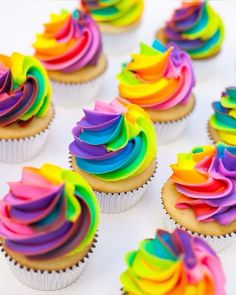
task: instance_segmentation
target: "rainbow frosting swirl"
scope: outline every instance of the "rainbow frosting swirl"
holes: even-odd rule
[[[215,221],[222,225],[227,225],[236,220],[236,201],[235,197],[236,185],[236,147],[228,146],[222,143],[219,143],[215,146],[202,146],[194,148],[190,153],[179,154],[177,163],[171,166],[173,173],[170,179],[172,180],[176,189],[180,194],[175,207],[181,210],[183,209],[190,208],[194,211],[197,221],[202,222],[211,222]]]
[[[43,117],[46,113],[50,105],[51,91],[51,87],[45,70],[41,64],[33,56],[26,56],[18,53],[14,53],[9,57],[4,55],[0,55],[0,126],[4,126],[21,121],[27,121],[36,117]]]
[[[13,252],[23,255],[30,259],[41,260],[45,260],[65,256],[72,255],[81,251],[91,244],[93,240],[98,226],[99,210],[96,198],[92,190],[86,181],[82,177],[75,173],[49,164],[45,164],[39,169],[28,167],[24,168],[21,181],[9,183],[10,191],[0,202],[0,235],[4,240],[4,245]]]
[[[208,3],[207,1],[187,1],[183,2],[181,7],[175,10],[172,17],[170,21],[167,22],[164,28],[164,35],[168,42],[172,41],[176,43],[179,47],[188,52],[190,56],[194,59],[198,59],[207,58],[216,55],[220,51],[221,47],[224,37],[224,27],[221,19],[218,15]]]
[[[36,36],[36,41],[33,45],[35,49],[35,55],[42,63],[46,69],[51,71],[72,72],[77,71],[87,66],[95,66],[101,53],[102,48],[101,41],[101,36],[98,27],[91,17],[77,10],[71,13],[63,9],[60,14],[52,14],[50,17],[50,22],[44,25],[45,29],[43,33]]]
[[[178,295],[222,295],[226,294],[224,289],[225,281],[223,270],[219,259],[211,247],[204,241],[198,237],[194,237],[182,230],[176,229],[172,234],[163,230],[157,230],[156,235],[154,239],[146,239],[141,242],[137,251],[133,251],[127,254],[126,261],[128,268],[121,276],[121,281],[125,294],[131,295],[169,295],[173,294]]]
[[[109,25],[119,27],[125,27],[133,24],[139,21],[143,12],[144,0],[82,0],[81,2],[82,10],[89,11],[94,19],[98,22],[109,24]]]
[[[176,45],[170,44],[166,47],[162,45],[159,41],[155,40],[152,46],[150,47],[144,44],[140,45],[140,54],[132,54],[132,61],[123,65],[122,72],[118,75],[119,85],[119,92],[120,96],[128,100],[132,103],[136,104],[142,107],[157,110],[165,110],[181,104],[186,104],[189,100],[190,95],[195,83],[195,79],[191,60],[187,54],[179,49]]]
[[[228,144],[232,145],[236,145],[236,87],[229,87],[222,93],[221,100],[213,103],[212,105],[214,110],[214,114],[210,117],[210,123],[211,127],[218,131],[220,137],[222,141]]]
[[[156,154],[156,137],[154,128],[152,123],[146,112],[136,105],[130,104],[126,101],[122,99],[116,98],[110,104],[100,101],[96,101],[94,110],[84,110],[85,115],[72,131],[75,140],[69,145],[70,153],[75,157],[77,166],[81,169],[96,176],[101,179],[107,181],[116,181],[133,177],[139,174],[146,169],[155,158]]]

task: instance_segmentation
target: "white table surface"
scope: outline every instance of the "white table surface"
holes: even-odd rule
[[[157,228],[162,226],[162,212],[160,202],[160,190],[166,179],[170,174],[169,164],[176,162],[176,153],[188,151],[196,145],[206,145],[210,143],[206,133],[206,126],[207,120],[212,111],[210,104],[212,100],[218,100],[223,89],[228,86],[236,85],[236,71],[235,67],[236,55],[236,0],[219,0],[217,1],[209,1],[223,17],[226,29],[226,37],[223,50],[219,57],[219,61],[216,70],[209,79],[197,84],[194,90],[197,98],[197,105],[190,124],[183,135],[176,142],[158,147],[158,171],[155,179],[138,205],[132,210],[126,213],[117,215],[101,215],[99,241],[95,254],[88,265],[85,271],[78,281],[69,287],[54,293],[61,295],[118,295],[120,287],[119,276],[125,268],[124,256],[126,252],[137,248],[139,242],[144,238],[153,237]],[[12,50],[29,54],[33,53],[31,45],[34,40],[35,33],[40,31],[44,22],[48,20],[49,13],[58,11],[62,8],[75,8],[79,1],[35,0],[8,1],[0,0],[0,49],[2,53],[11,54]],[[71,130],[75,123],[81,118],[82,109],[63,109],[58,107],[56,111],[57,115],[52,127],[48,141],[44,149],[38,157],[29,162],[15,165],[0,164],[0,196],[4,195],[7,190],[6,182],[12,180],[19,180],[22,165],[39,166],[45,162],[50,162],[65,167],[69,167],[67,158],[68,152],[68,144],[72,141]],[[151,44],[156,30],[170,14],[173,8],[178,5],[179,1],[157,0],[146,0],[146,7],[141,28],[139,32],[139,40]],[[50,293],[30,289],[22,284],[12,275],[5,262],[4,258],[0,255],[0,294],[4,295],[17,294],[31,295],[40,294],[44,295]],[[103,89],[97,98],[108,101],[117,95],[117,84],[115,78],[120,69],[121,62],[129,58],[128,53],[122,56],[109,57],[109,67]],[[236,295],[235,264],[236,266],[235,244],[232,244],[229,248],[223,251],[220,255],[227,279],[227,294]],[[92,107],[92,103],[88,107]]]

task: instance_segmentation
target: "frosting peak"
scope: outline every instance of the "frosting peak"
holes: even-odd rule
[[[140,48],[140,52],[137,54],[132,54],[132,60],[128,63],[123,65],[122,72],[118,75],[120,96],[144,108],[148,108],[156,110],[165,110],[180,104],[186,104],[193,88],[195,84],[195,80],[191,61],[188,55],[182,51],[174,44],[169,44],[166,48],[156,39],[151,47],[141,43]]]
[[[137,251],[133,251],[127,254],[126,261],[128,268],[121,276],[121,281],[125,294],[131,295],[152,295],[156,294],[165,295],[169,294],[198,295],[204,294],[215,295],[221,295],[225,294],[224,286],[225,282],[224,276],[221,264],[215,253],[208,244],[198,237],[194,237],[182,230],[176,229],[172,234],[163,230],[158,230],[154,239],[148,239],[141,242]]]
[[[183,210],[187,208],[191,208],[194,211],[197,221],[204,222],[211,222],[215,221],[223,225],[231,224],[236,218],[236,201],[235,197],[236,183],[236,147],[228,146],[222,143],[218,143],[217,146],[202,146],[194,148],[190,153],[183,154],[179,154],[177,163],[171,166],[173,173],[171,177],[177,191],[181,194],[177,201],[176,206],[178,209]]]
[[[69,148],[71,154],[75,157],[78,167],[87,172],[97,176],[98,178],[109,181],[114,181],[132,177],[144,171],[155,157],[156,153],[156,140],[155,131],[153,125],[145,111],[135,105],[131,104],[121,98],[116,98],[110,104],[100,101],[96,101],[94,110],[84,110],[85,116],[77,124],[72,131],[74,139]]]
[[[101,52],[101,36],[98,27],[91,17],[77,10],[76,10],[71,13],[63,9],[60,14],[52,14],[50,18],[50,22],[44,25],[44,32],[37,35],[34,45],[35,51],[35,56],[40,60],[47,70],[66,72],[73,72],[90,65],[96,65]]]
[[[98,205],[97,200],[92,190],[86,181],[82,177],[75,173],[49,164],[45,164],[39,169],[28,167],[23,169],[21,181],[17,182],[11,182],[8,184],[10,189],[8,194],[0,201],[0,235],[4,240],[4,245],[12,251],[24,255],[30,259],[51,259],[66,255],[71,255],[82,250],[91,244],[97,229],[98,223]]]
[[[0,55],[0,127],[21,121],[27,121],[31,119],[35,116],[40,117],[44,116],[47,111],[50,104],[51,92],[51,87],[45,70],[41,64],[34,57],[22,55],[18,53],[14,53],[9,57],[4,55]]]

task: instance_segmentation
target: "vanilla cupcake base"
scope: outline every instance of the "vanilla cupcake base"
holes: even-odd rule
[[[72,266],[62,270],[53,271],[41,270],[37,270],[26,267],[21,265],[7,254],[3,247],[1,250],[5,256],[8,264],[11,271],[19,281],[31,288],[39,290],[50,291],[61,289],[66,287],[70,285],[78,279],[83,272],[89,260],[90,259],[95,248],[95,243],[98,241],[95,239],[89,251],[85,257],[76,264]]]
[[[231,142],[228,142],[222,139],[218,130],[214,129],[210,124],[210,121],[208,121],[207,128],[207,133],[209,138],[213,144],[217,144],[218,142],[222,142],[226,144],[226,145],[230,145],[234,146],[236,145]]]
[[[99,202],[101,212],[103,213],[114,214],[122,213],[131,209],[137,204],[142,197],[144,193],[148,187],[151,183],[155,176],[156,170],[155,170],[153,174],[147,182],[140,187],[134,190],[126,192],[116,193],[109,193],[94,191],[97,198]]]
[[[236,235],[235,231],[236,225],[236,221],[231,224],[227,225],[219,225],[216,221],[209,223],[202,222],[197,220],[193,210],[189,208],[181,209],[177,209],[175,206],[177,202],[178,198],[181,194],[176,190],[174,185],[172,181],[168,180],[164,185],[162,189],[162,197],[161,197],[164,214],[163,220],[166,229],[171,230],[177,227],[181,228],[194,235],[204,239],[217,251],[219,252],[223,250],[236,240]]]
[[[51,124],[55,116],[55,110],[52,104],[48,112],[45,117],[39,118],[35,118],[24,128],[15,123],[6,127],[0,127],[0,137],[2,137],[0,140],[0,161],[7,163],[15,163],[28,161],[35,157],[41,151],[44,146],[46,142]]]
[[[183,132],[185,128],[189,122],[191,115],[194,110],[196,102],[196,98],[192,92],[189,97],[188,103],[184,105],[178,105],[167,110],[162,111],[158,111],[150,109],[145,109],[153,122],[156,131],[158,144],[164,144],[169,143],[177,139]]]
[[[90,102],[94,99],[95,99],[102,87],[102,86],[104,80],[105,72],[102,74],[90,81],[81,83],[67,83],[57,82],[53,80],[51,80],[51,84],[53,89],[53,98],[55,103],[60,106],[65,107],[80,107]]]
[[[96,65],[87,66],[77,71],[66,73],[59,71],[48,71],[48,75],[51,81],[52,86],[53,90],[53,98],[55,103],[63,107],[80,107],[87,103],[96,98],[102,86],[106,70],[108,65],[106,56],[103,54],[101,54],[98,59]]]
[[[236,242],[236,235],[235,233],[231,233],[223,236],[217,237],[219,236],[213,236],[200,234],[187,229],[176,222],[170,217],[163,207],[164,212],[165,211],[163,219],[163,223],[166,230],[172,231],[177,227],[182,229],[195,236],[199,237],[203,239],[212,246],[212,247],[217,253],[221,252],[231,245],[232,243]]]
[[[124,212],[132,208],[136,205],[143,195],[147,188],[150,184],[154,178],[156,173],[157,167],[157,160],[153,159],[149,166],[143,172],[136,176],[131,179],[127,179],[115,182],[101,182],[93,176],[86,172],[80,169],[76,164],[75,158],[70,155],[69,160],[70,168],[75,172],[82,175],[86,179],[93,189],[97,198],[99,202],[100,208],[102,213],[107,213],[114,214]]]

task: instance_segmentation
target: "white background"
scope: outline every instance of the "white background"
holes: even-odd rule
[[[125,269],[124,256],[126,252],[137,248],[139,242],[145,238],[153,237],[157,228],[162,226],[162,212],[160,202],[160,190],[166,179],[170,174],[169,164],[174,163],[178,152],[188,152],[194,145],[205,145],[210,143],[207,136],[206,129],[207,120],[212,111],[210,103],[220,98],[221,91],[228,86],[236,85],[236,72],[235,68],[236,56],[236,0],[220,0],[216,1],[209,1],[221,15],[224,21],[226,30],[226,37],[216,70],[209,79],[197,84],[194,90],[197,100],[197,105],[190,124],[181,138],[171,144],[158,147],[158,171],[157,176],[139,204],[132,210],[126,213],[117,215],[101,215],[99,241],[95,254],[80,279],[68,288],[54,292],[63,295],[75,294],[88,295],[118,295],[120,287],[119,278],[121,272]],[[35,33],[42,31],[42,24],[47,21],[50,12],[58,12],[62,8],[76,8],[78,1],[35,0],[27,1],[10,1],[0,0],[0,52],[7,54],[16,51],[29,54],[33,53],[31,45],[34,41]],[[19,180],[22,165],[39,166],[47,161],[65,167],[69,167],[67,158],[68,152],[68,145],[72,141],[71,130],[74,125],[82,116],[82,109],[64,109],[57,107],[57,115],[52,127],[48,142],[39,156],[28,163],[14,165],[0,164],[0,197],[7,191],[6,181]],[[179,1],[157,0],[146,0],[146,7],[141,28],[139,32],[139,40],[151,44],[155,32],[169,16],[173,8],[178,5]],[[0,255],[0,294],[40,294],[44,295],[51,293],[33,290],[23,285],[14,278]],[[129,60],[128,54],[121,56],[109,57],[109,67],[103,89],[98,98],[109,101],[117,95],[117,86],[115,76],[120,70],[120,63]],[[235,244],[220,254],[227,280],[227,294],[236,295],[235,267],[236,263]]]

